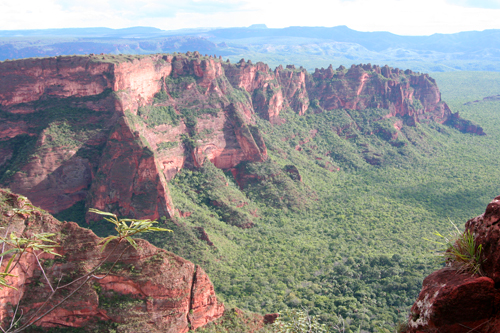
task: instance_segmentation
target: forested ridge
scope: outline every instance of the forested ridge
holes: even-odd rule
[[[453,128],[430,121],[402,128],[400,136],[392,140],[370,121],[379,112],[376,108],[362,111],[336,110],[315,113],[312,106],[303,117],[289,110],[279,115],[285,120],[282,125],[271,125],[267,120],[257,119],[257,124],[267,145],[269,158],[263,163],[244,162],[240,167],[242,173],[256,176],[245,180],[242,190],[231,172],[224,172],[207,161],[201,168],[183,169],[168,183],[175,206],[182,214],[174,220],[161,219],[161,224],[175,231],[167,235],[153,235],[148,239],[155,245],[171,251],[204,267],[214,284],[218,295],[227,305],[262,313],[278,312],[288,308],[302,308],[318,316],[327,324],[335,324],[340,316],[345,319],[349,331],[361,330],[372,332],[378,327],[392,328],[399,321],[404,321],[426,275],[442,264],[434,258],[435,245],[423,239],[432,236],[433,231],[445,232],[452,227],[450,220],[461,226],[468,219],[481,213],[488,202],[500,192],[496,179],[500,176],[498,151],[500,144],[498,132],[500,101],[486,101],[465,105],[464,103],[500,93],[500,75],[494,73],[458,72],[433,74],[442,92],[442,97],[454,112],[481,125],[487,135],[481,136],[461,133]],[[57,214],[58,219],[77,220],[83,225],[83,204]],[[340,133],[331,130],[346,118],[353,119],[356,125]],[[302,180],[287,171],[290,165],[296,166]],[[89,226],[99,234],[108,233],[95,223]],[[242,222],[253,224],[252,228],[240,229]]]

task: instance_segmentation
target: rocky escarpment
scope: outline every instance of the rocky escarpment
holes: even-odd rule
[[[265,64],[242,60],[234,65],[214,57],[189,52],[185,54],[141,56],[96,55],[7,61],[0,64],[0,183],[30,198],[34,203],[52,213],[57,213],[84,201],[86,206],[119,213],[124,216],[156,219],[176,215],[167,184],[183,167],[200,168],[208,159],[219,169],[232,170],[243,162],[264,162],[267,158],[267,148],[256,122],[258,117],[268,120],[271,124],[286,126],[280,114],[291,109],[300,116],[309,112],[320,113],[342,108],[357,112],[379,108],[372,123],[384,122],[383,126],[374,127],[373,133],[397,146],[404,143],[396,142],[402,126],[414,126],[419,122],[431,120],[452,125],[462,131],[484,134],[479,126],[463,120],[442,101],[435,81],[426,74],[368,65],[321,69],[310,75],[305,69],[292,66],[280,66],[273,71]],[[341,122],[331,130],[349,139],[350,129],[359,127],[352,113],[344,112]],[[378,164],[372,157],[369,163]],[[89,215],[86,220],[97,218]]]
[[[441,95],[435,80],[427,74],[418,74],[411,71],[391,68],[387,66],[382,67],[375,65],[366,64],[357,66],[353,65],[347,72],[343,67],[333,70],[332,66],[326,69],[316,70],[308,84],[309,95],[311,99],[315,98],[319,101],[318,106],[328,110],[341,108],[359,110],[370,108],[379,108],[388,109],[387,118],[398,116],[405,120],[406,125],[413,125],[417,122],[430,119],[439,123],[447,123],[466,133],[485,134],[480,127],[460,118],[458,113],[453,114],[445,102],[441,101]]]
[[[450,114],[449,109],[441,100],[435,81],[426,74],[415,76],[411,70],[404,71],[387,67],[373,66],[369,65],[353,66],[346,72],[342,67],[336,70],[331,67],[325,69],[317,70],[313,75],[314,79],[311,84],[320,79],[323,83],[316,88],[313,96],[317,96],[324,108],[329,109],[341,108],[354,109],[364,109],[370,107],[389,109],[391,116],[399,115],[412,117],[425,114],[426,118],[445,119]]]
[[[4,190],[0,190],[1,214],[1,226],[16,234],[29,238],[33,233],[48,232],[57,234],[55,240],[61,245],[55,249],[62,256],[58,257],[47,254],[40,255],[47,276],[56,286],[59,279],[63,285],[83,275],[105,260],[101,267],[96,273],[97,279],[93,279],[74,294],[61,306],[39,320],[35,325],[45,327],[92,327],[99,320],[139,332],[184,332],[204,325],[222,316],[225,306],[217,301],[212,284],[202,268],[169,252],[156,248],[144,240],[136,239],[139,246],[136,250],[125,242],[118,245],[112,242],[102,251],[101,239],[91,231],[80,227],[74,222],[61,223],[43,211],[31,209],[25,198]],[[12,272],[13,276],[6,279],[17,289],[4,288],[0,290],[0,322],[5,324],[13,315],[13,305],[20,303],[20,311],[25,321],[41,306],[43,313],[74,290],[74,285],[64,289],[44,304],[51,292],[33,255],[28,253],[23,256]],[[15,212],[14,208],[22,208],[32,210],[31,214]],[[7,264],[10,255],[6,255],[2,263],[2,272]]]
[[[485,213],[467,222],[466,229],[473,233],[476,244],[483,247],[482,261],[482,275],[473,275],[465,273],[460,273],[449,267],[444,268],[431,274],[424,280],[422,290],[411,310],[408,333],[427,332],[453,333],[470,332],[492,333],[500,331],[500,293],[498,289],[500,285],[500,227],[498,223],[500,219],[500,197],[496,197],[487,207]]]

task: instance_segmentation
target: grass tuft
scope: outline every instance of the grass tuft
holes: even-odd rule
[[[429,241],[445,246],[445,249],[438,254],[444,258],[447,265],[462,273],[468,273],[474,275],[478,274],[482,276],[482,265],[484,261],[482,257],[482,244],[477,244],[474,238],[474,234],[470,230],[460,231],[457,226],[450,221],[454,225],[454,229],[447,237],[437,232],[433,233],[444,241]]]

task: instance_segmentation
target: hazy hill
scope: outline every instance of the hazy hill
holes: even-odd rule
[[[452,34],[434,34],[430,36],[401,36],[386,32],[358,32],[345,26],[331,27],[291,27],[280,29],[270,29],[260,24],[246,28],[204,29],[188,29],[168,31],[147,27],[135,27],[123,29],[89,28],[0,31],[0,60],[40,56],[66,55],[92,53],[135,54],[196,51],[203,53],[222,55],[236,61],[243,57],[264,61],[273,66],[281,64],[300,63],[309,70],[322,66],[326,67],[331,63],[335,66],[357,63],[368,63],[387,64],[393,67],[408,68],[420,71],[435,71],[477,70],[500,71],[500,30],[471,31]]]

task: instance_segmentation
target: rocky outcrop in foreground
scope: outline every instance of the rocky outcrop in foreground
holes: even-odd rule
[[[62,256],[43,255],[44,265],[48,278],[52,281],[61,280],[62,284],[67,283],[90,271],[116,247],[116,249],[95,274],[101,279],[93,279],[71,297],[62,305],[36,323],[36,325],[46,327],[77,327],[92,326],[98,321],[113,322],[128,332],[183,332],[200,327],[222,316],[225,307],[216,298],[213,286],[208,277],[201,267],[171,253],[157,248],[143,240],[137,239],[139,249],[135,249],[124,242],[117,247],[112,241],[102,253],[100,239],[90,230],[83,228],[72,222],[62,223],[43,211],[35,210],[30,215],[15,213],[14,208],[28,208],[25,198],[4,190],[0,189],[0,208],[1,226],[18,235],[29,237],[34,233],[43,232],[57,233],[56,240],[61,246],[55,249]],[[13,305],[20,303],[24,318],[29,318],[48,298],[50,291],[33,256],[28,254],[23,256],[8,279],[17,290],[6,288],[0,289],[0,322],[6,323],[13,314]],[[74,287],[68,287],[49,301],[47,305],[52,305],[72,291]],[[8,256],[2,261],[2,272],[8,261]]]
[[[467,222],[466,229],[471,231],[477,244],[483,245],[483,254],[482,275],[475,275],[460,273],[449,267],[444,268],[431,274],[424,280],[422,289],[410,313],[408,333],[466,333],[470,332],[485,333],[495,333],[500,332],[500,264],[500,196],[494,199],[487,207],[485,213]]]

